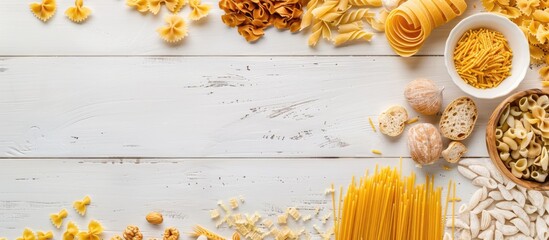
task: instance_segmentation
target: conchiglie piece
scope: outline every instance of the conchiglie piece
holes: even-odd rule
[[[41,0],[43,1],[39,3],[35,2],[30,4],[29,6],[32,13],[40,20],[45,22],[51,18],[55,13],[56,9],[56,1],[54,0]]]
[[[187,26],[184,20],[179,16],[174,14],[174,15],[167,16],[165,20],[166,22],[166,26],[161,27],[156,30],[159,34],[161,38],[170,43],[174,43],[180,41],[185,37],[188,35],[187,28]]]
[[[208,15],[209,11],[210,11],[212,6],[208,4],[202,4],[200,0],[191,0],[189,3],[189,4],[192,9],[191,13],[189,15],[189,19],[190,19],[194,21],[198,20]]]
[[[70,7],[65,11],[65,15],[72,21],[78,23],[82,22],[88,18],[91,13],[91,9],[83,5],[83,0],[76,0],[75,2],[75,6],[71,7]]]

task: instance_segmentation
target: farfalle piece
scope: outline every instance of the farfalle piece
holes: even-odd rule
[[[191,13],[189,15],[189,19],[193,20],[194,21],[198,20],[208,15],[209,11],[211,10],[212,6],[208,4],[203,4],[202,5],[201,0],[190,0],[189,3],[189,4],[192,9]]]
[[[56,9],[56,1],[54,0],[42,0],[41,4],[36,2],[30,4],[30,9],[33,14],[40,20],[45,22],[51,18],[55,13]]]
[[[53,238],[53,234],[52,231],[45,232],[39,231],[37,233],[37,240],[48,240]]]
[[[126,0],[126,3],[128,6],[136,8],[137,11],[142,12],[147,12],[149,9],[148,5],[148,1],[146,0]]]
[[[83,231],[78,233],[77,238],[78,236],[78,240],[101,240],[100,234],[101,235],[103,231],[103,227],[102,226],[99,222],[95,220],[91,220],[88,226],[88,231],[86,232]]]
[[[83,5],[83,0],[75,0],[75,6],[71,7],[70,7],[65,11],[65,15],[72,21],[74,22],[79,23],[87,19],[91,13],[91,9]]]
[[[17,240],[36,240],[36,237],[34,233],[31,229],[27,228],[25,228],[21,237],[17,238]]]
[[[52,223],[56,228],[60,228],[62,224],[64,219],[68,216],[68,213],[66,209],[62,209],[59,213],[53,214],[50,215],[50,219]]]
[[[149,0],[148,5],[149,11],[156,15],[160,10],[162,4],[165,4],[168,9],[169,10],[174,13],[179,11],[184,4],[185,6],[186,0]]]
[[[156,30],[159,34],[161,38],[170,43],[174,43],[179,41],[181,40],[188,35],[187,28],[187,26],[183,18],[177,15],[174,14],[169,16],[165,18],[166,24],[166,26],[161,27]]]
[[[171,12],[175,13],[178,13],[187,2],[187,0],[178,0],[176,5],[173,11]]]
[[[67,228],[63,235],[63,240],[74,240],[79,231],[78,227],[74,222],[70,221],[67,225]]]
[[[538,0],[517,0],[516,3],[517,6],[520,11],[521,12],[525,15],[529,16],[530,15],[535,11],[540,4],[540,1]]]
[[[78,200],[73,203],[73,207],[81,216],[85,215],[87,208],[87,207],[91,202],[91,200],[89,196],[85,196],[82,200]]]

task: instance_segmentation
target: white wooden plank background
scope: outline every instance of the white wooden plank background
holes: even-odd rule
[[[247,212],[260,211],[265,217],[292,205],[306,209],[328,201],[322,192],[331,182],[346,186],[353,174],[358,175],[377,164],[397,166],[397,157],[404,157],[405,172],[414,171],[420,176],[430,172],[436,175],[438,185],[445,185],[450,178],[459,180],[458,193],[465,200],[475,188],[453,171],[442,171],[440,165],[419,169],[413,167],[403,138],[390,139],[372,131],[367,121],[394,103],[405,105],[402,93],[405,84],[412,79],[422,77],[431,78],[444,88],[444,104],[463,94],[452,84],[443,64],[443,49],[446,36],[459,19],[435,30],[417,57],[403,58],[395,56],[380,32],[371,43],[334,47],[323,41],[316,49],[306,46],[307,34],[268,30],[265,37],[255,44],[247,44],[236,31],[223,25],[219,18],[221,11],[215,6],[208,20],[190,25],[190,35],[181,45],[171,46],[161,41],[154,30],[163,24],[163,14],[144,16],[126,7],[123,0],[85,1],[93,10],[93,17],[83,24],[72,24],[62,13],[73,1],[59,1],[57,15],[45,24],[34,18],[28,9],[29,0],[2,0],[0,4],[0,237],[16,238],[25,226],[40,230],[52,229],[47,216],[86,194],[92,196],[93,202],[88,216],[82,218],[69,211],[71,218],[82,226],[92,217],[101,220],[107,228],[107,236],[121,232],[127,224],[138,224],[145,232],[146,237],[160,237],[161,229],[146,225],[143,216],[152,209],[165,212],[166,226],[174,225],[187,233],[196,222],[212,228],[207,212],[219,200],[243,194],[247,200],[243,208]],[[488,160],[484,144],[484,127],[492,110],[501,99],[477,101],[480,112],[476,130],[466,143],[470,149],[467,156]],[[540,87],[535,69],[529,72],[520,89]],[[481,5],[475,0],[462,18],[480,11]],[[373,148],[384,151],[382,156],[371,155]],[[436,118],[427,118],[420,121],[436,122]]]
[[[306,160],[284,159],[232,159],[228,165],[226,160],[181,159],[165,160],[129,160],[107,159],[85,160],[72,159],[60,160],[26,160],[10,161],[0,160],[0,181],[3,186],[0,202],[0,232],[11,239],[21,234],[23,226],[35,229],[53,229],[48,217],[50,213],[66,208],[69,212],[68,219],[73,220],[80,226],[86,226],[89,219],[97,219],[102,221],[106,229],[105,238],[121,233],[128,223],[138,225],[143,231],[146,239],[150,237],[160,238],[164,226],[176,226],[183,232],[189,232],[196,223],[215,229],[215,223],[209,219],[209,210],[215,208],[218,200],[244,195],[245,201],[240,212],[253,214],[256,210],[264,217],[273,220],[288,207],[297,207],[304,214],[312,214],[317,206],[322,208],[321,216],[332,211],[331,199],[323,193],[333,182],[337,186],[348,186],[352,175],[361,176],[367,168],[372,172],[376,165],[397,167],[399,159],[383,159],[310,159]],[[407,176],[412,170],[418,174],[418,182],[424,182],[424,174],[434,174],[437,186],[445,186],[449,179],[458,180],[458,189],[461,195],[472,194],[471,189],[462,185],[466,180],[454,171],[443,171],[439,165],[435,165],[417,170],[410,159],[403,159],[403,171]],[[87,194],[91,196],[92,202],[85,217],[80,217],[70,208],[73,201]],[[144,216],[151,210],[161,211],[165,217],[165,221],[161,228],[153,227],[145,221]],[[312,232],[312,223],[325,228],[331,225],[324,225],[316,218],[305,225]],[[232,232],[222,227],[219,231],[229,237]],[[54,235],[62,236],[63,230],[55,230]]]

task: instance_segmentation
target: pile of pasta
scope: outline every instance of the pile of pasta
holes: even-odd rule
[[[157,31],[160,37],[167,42],[172,43],[178,43],[188,35],[188,26],[183,18],[179,14],[183,7],[187,4],[187,0],[126,0],[126,4],[131,7],[142,13],[150,12],[157,15],[160,11],[163,4],[172,13],[165,18],[165,25],[157,29]],[[211,9],[211,5],[202,3],[201,0],[189,0],[189,4],[191,11],[188,16],[189,19],[193,21],[199,20],[207,16]]]
[[[425,41],[431,33],[433,29],[450,21],[464,12],[467,7],[465,0],[411,0],[404,3],[390,13],[387,18],[385,28],[386,36],[391,46],[395,52],[401,56],[408,57],[416,54],[423,45]]]
[[[500,158],[515,177],[540,182],[545,182],[549,173],[549,156],[547,150],[547,145],[549,145],[549,97],[546,95],[540,95],[532,94],[521,98],[516,101],[506,105],[500,117],[495,131],[496,139],[496,144]]]
[[[454,51],[454,61],[457,72],[464,81],[473,87],[482,89],[496,87],[505,79],[510,75],[511,70],[513,53],[504,36],[499,32],[484,28],[469,30],[461,36]]]
[[[387,167],[380,170],[376,167],[374,174],[361,177],[358,183],[353,179],[343,199],[341,189],[337,209],[334,194],[332,196],[335,220],[335,232],[336,240],[361,239],[427,240],[439,240],[443,238],[444,225],[441,198],[442,187],[434,188],[434,177],[427,177],[425,184],[415,185],[415,174],[402,178],[400,170]]]
[[[382,6],[381,0],[310,0],[307,4],[305,12],[302,19],[300,30],[310,28],[312,32],[308,40],[308,46],[315,46],[321,38],[334,42],[332,43],[337,46],[355,40],[369,41],[373,38],[374,33],[364,28],[364,23],[369,24],[372,29],[380,32],[384,31],[385,20],[389,12],[387,9],[380,10],[378,16],[369,7],[377,8]],[[335,36],[331,33],[336,28],[337,33]]]
[[[265,29],[273,25],[280,30],[288,29],[292,32],[298,31],[301,23],[302,7],[303,3],[302,0],[285,0],[281,1],[265,0],[221,0],[218,5],[225,13],[222,17],[223,23],[230,27],[237,27],[239,34],[245,38],[249,42],[254,42],[261,38],[264,34]]]
[[[487,11],[494,12],[504,15],[511,20],[521,28],[528,40],[530,47],[530,54],[532,63],[545,65],[538,70],[543,81],[542,82],[543,86],[549,86],[549,55],[546,53],[549,52],[549,24],[549,1],[545,0],[521,0],[509,1],[487,0],[482,0],[482,4]]]

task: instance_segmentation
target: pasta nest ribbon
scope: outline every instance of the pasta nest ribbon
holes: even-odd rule
[[[173,43],[177,42],[181,40],[188,35],[187,28],[187,26],[183,18],[177,15],[173,14],[174,15],[167,16],[165,20],[167,24],[164,26],[157,29],[157,31],[162,39],[163,39],[168,42]]]
[[[36,17],[40,20],[44,22],[45,22],[51,18],[55,13],[56,9],[56,1],[54,0],[41,0],[43,1],[39,3],[35,2],[30,4],[30,9],[31,11],[34,15]]]
[[[66,209],[62,209],[59,213],[53,214],[50,215],[50,219],[52,223],[56,228],[60,228],[64,219],[68,216],[68,213]]]
[[[75,0],[75,6],[71,7],[70,7],[65,11],[65,15],[72,21],[78,23],[82,22],[88,18],[91,13],[91,9],[90,9],[83,4],[83,0]]]
[[[34,233],[31,229],[27,228],[25,228],[21,237],[19,237],[15,240],[36,240],[36,237]]]
[[[70,221],[67,226],[67,228],[63,235],[63,240],[72,240],[75,238],[79,231],[78,227],[74,222]]]
[[[194,21],[198,20],[208,15],[209,11],[210,11],[212,6],[208,4],[202,4],[200,0],[190,0],[189,3],[189,4],[192,9],[191,13],[189,14],[189,18]]]
[[[79,232],[77,236],[79,240],[101,240],[100,235],[102,234],[103,230],[103,228],[99,222],[95,220],[91,220],[88,226],[88,231],[86,232]]]

